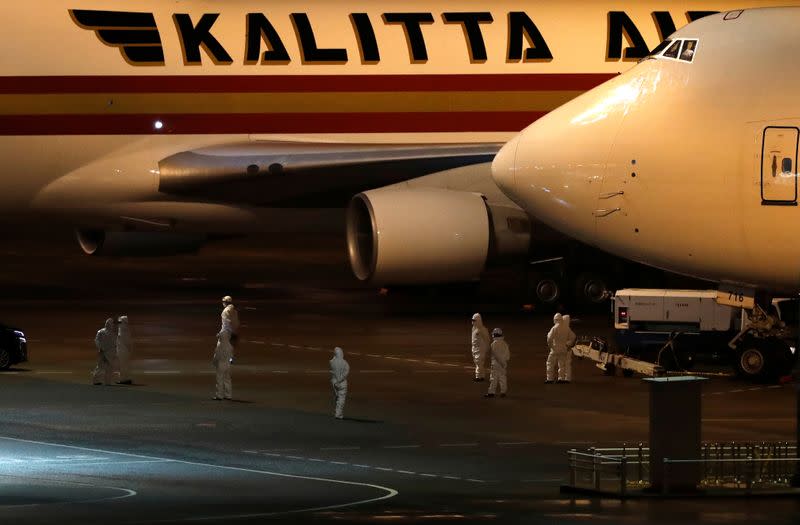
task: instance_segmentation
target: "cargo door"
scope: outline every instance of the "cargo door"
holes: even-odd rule
[[[798,145],[798,127],[778,127],[766,127],[763,134],[761,172],[761,191],[762,205],[797,205],[797,167]]]

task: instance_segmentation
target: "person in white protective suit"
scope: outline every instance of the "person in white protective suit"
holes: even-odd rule
[[[507,391],[507,368],[510,357],[510,351],[508,345],[505,341],[502,329],[498,328],[494,328],[492,332],[492,341],[490,349],[491,359],[490,382],[488,392],[484,397],[491,398],[495,396],[499,384],[500,397],[506,397]]]
[[[221,316],[221,330],[228,330],[230,333],[230,342],[232,346],[237,346],[240,323],[239,320],[238,311],[233,304],[233,300],[231,296],[224,296],[222,299],[223,309]]]
[[[118,384],[131,385],[132,381],[130,374],[130,354],[132,350],[132,340],[127,316],[123,315],[118,318],[117,345],[117,359],[119,371],[119,379]]]
[[[488,331],[482,321],[482,317],[479,313],[475,313],[472,317],[471,342],[471,350],[473,359],[475,366],[475,376],[474,381],[485,381],[485,376],[486,360],[490,344],[490,339]]]
[[[569,383],[571,380],[571,362],[572,348],[576,341],[576,336],[570,327],[570,317],[567,315],[555,314],[554,319],[554,325],[549,332],[547,336],[547,345],[550,350],[546,364],[546,378],[545,383],[552,383],[557,379],[557,383]]]
[[[95,339],[95,343],[97,351],[97,362],[92,374],[92,383],[95,385],[108,385],[112,383],[114,364],[116,360],[117,332],[113,318],[108,318],[105,323],[105,326],[97,332]]]
[[[335,407],[335,418],[339,419],[343,419],[343,413],[348,387],[348,377],[350,369],[348,362],[343,357],[343,350],[339,347],[334,348],[334,356],[330,361],[331,383],[333,391]]]
[[[222,329],[217,335],[217,342],[212,361],[215,367],[216,373],[216,393],[213,400],[232,400],[232,386],[230,369],[233,358],[233,347],[230,342],[231,332],[226,329]]]

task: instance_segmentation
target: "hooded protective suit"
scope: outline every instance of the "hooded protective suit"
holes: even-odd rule
[[[113,365],[116,359],[117,335],[113,318],[108,318],[105,323],[105,326],[96,333],[95,343],[97,350],[97,362],[92,374],[92,381],[94,385],[105,384],[111,384],[114,370]]]
[[[221,314],[221,330],[228,330],[230,333],[230,341],[233,346],[237,343],[240,324],[239,320],[238,311],[232,303],[233,302],[224,302],[225,305]],[[231,298],[227,296],[223,299],[230,299]]]
[[[571,348],[575,344],[576,336],[570,327],[570,317],[566,315],[562,317],[559,313],[554,316],[554,325],[549,332],[547,336],[547,343],[550,350],[547,360],[546,367],[546,382],[553,382],[556,378],[556,367],[558,370],[557,379],[561,382],[567,382],[571,381],[571,357],[572,353]]]
[[[472,317],[471,344],[471,350],[473,359],[475,366],[475,380],[481,380],[485,379],[485,374],[486,360],[491,340],[487,329],[483,324],[481,315],[476,313]]]
[[[494,395],[499,385],[501,395],[505,395],[507,391],[507,368],[510,357],[510,350],[502,335],[494,336],[491,345],[491,362],[490,381],[488,393]]]
[[[216,393],[214,399],[232,399],[232,386],[230,369],[233,356],[233,347],[230,341],[231,331],[223,329],[217,335],[217,343],[212,361],[215,367],[216,373]]]
[[[334,356],[330,361],[331,383],[333,391],[335,407],[335,416],[338,420],[343,418],[343,409],[345,404],[348,387],[348,377],[350,369],[348,362],[343,357],[343,350],[339,347],[334,348]]]
[[[132,349],[132,343],[130,330],[127,316],[120,316],[118,320],[117,345],[117,355],[119,370],[119,384],[131,384],[130,369],[130,353]]]

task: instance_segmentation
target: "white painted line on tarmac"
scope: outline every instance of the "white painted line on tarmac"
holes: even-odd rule
[[[69,464],[70,468],[88,465],[95,466],[112,466],[121,465],[142,464],[165,463],[172,463],[172,460],[153,459],[155,460],[144,460],[124,461],[114,462],[116,461],[94,462],[73,462]]]
[[[304,460],[307,458],[303,457],[290,455],[286,455],[282,456],[288,459],[299,460]]]
[[[434,361],[426,361],[428,360],[424,361],[425,364],[440,365],[441,365],[441,363]]]
[[[782,388],[782,385],[772,385],[765,388],[773,389],[777,389]]]
[[[371,354],[370,353],[366,354],[367,357],[376,358],[381,358],[385,356],[375,354]]]
[[[374,469],[382,471],[390,472],[394,472],[394,469],[383,467],[373,467]]]
[[[397,470],[396,472],[403,474],[412,475],[417,475],[417,473],[415,472],[403,470]]]
[[[437,475],[424,473],[420,473],[417,475],[430,478],[436,478],[440,477]]]
[[[451,367],[458,367],[462,365],[447,363],[443,363],[442,366]],[[470,368],[472,368],[471,366]]]
[[[302,349],[303,347],[295,345],[288,345],[289,348],[294,349]]]
[[[273,343],[275,342],[271,343],[270,342],[271,346],[281,347],[286,346],[285,344],[281,343]]]
[[[368,468],[366,469],[372,468],[371,466],[359,464],[352,464],[352,466],[360,468]]]
[[[464,478],[454,476],[442,475],[441,477],[444,479],[457,480],[462,481],[463,479]]]
[[[320,351],[324,349],[320,347],[309,346],[311,347],[307,347],[308,349],[316,351]]]
[[[487,483],[485,482],[487,481],[478,479],[470,478],[466,478],[465,481],[476,483]]]
[[[325,460],[321,459],[312,458],[308,458],[309,461],[316,462],[326,462]]]
[[[350,463],[345,462],[333,461],[328,461],[328,463],[338,465],[347,465]]]
[[[348,355],[354,355],[361,356],[362,354],[363,353],[351,351],[348,351]]]
[[[420,362],[420,360],[418,359],[409,358],[405,358],[404,360],[410,362]]]
[[[740,393],[745,391],[742,389],[737,389],[729,391],[729,393]]]

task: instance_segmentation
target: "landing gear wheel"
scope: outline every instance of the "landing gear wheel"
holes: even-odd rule
[[[534,293],[537,301],[542,304],[547,305],[555,305],[561,296],[561,287],[556,279],[549,277],[543,277],[536,282],[534,286]]]
[[[11,359],[10,354],[5,348],[0,348],[0,370],[5,370],[9,368],[11,364]]]
[[[589,305],[598,305],[603,303],[607,297],[608,288],[607,281],[601,275],[587,272],[579,275],[576,281],[575,288],[575,297],[578,303]]]

